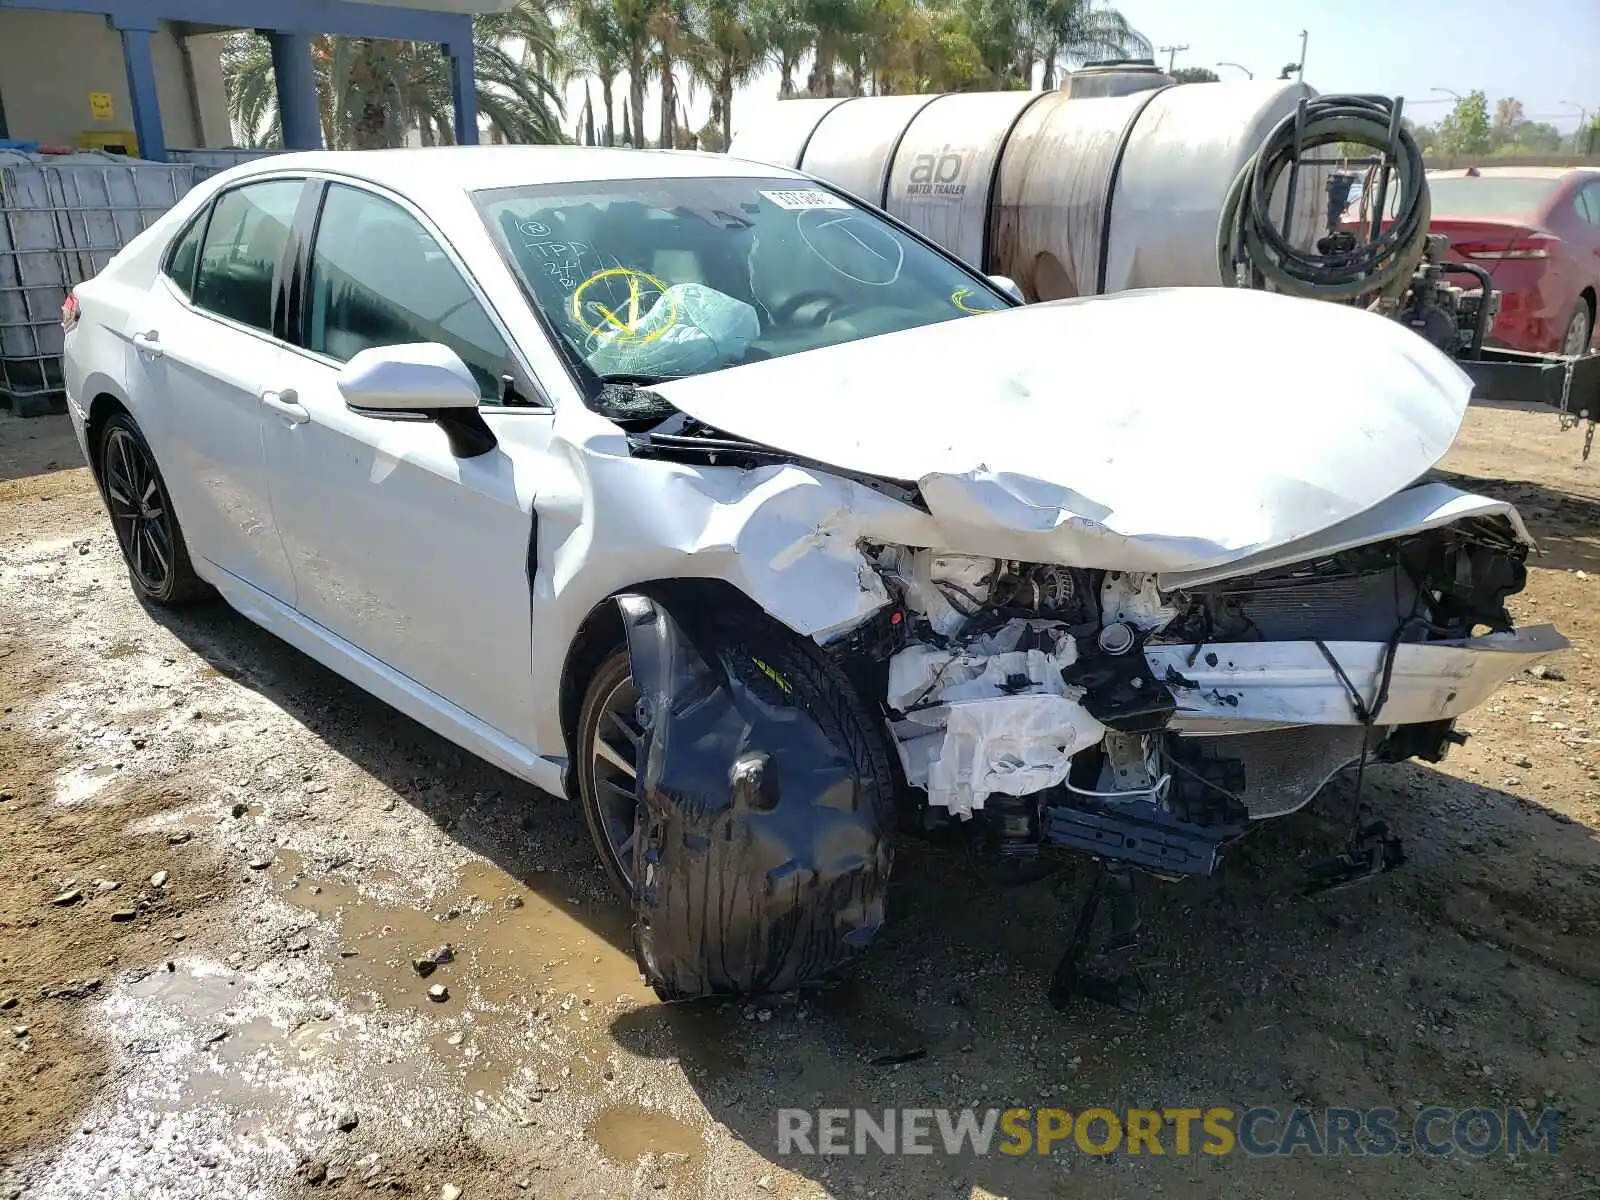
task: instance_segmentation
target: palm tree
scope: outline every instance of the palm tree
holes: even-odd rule
[[[803,13],[813,35],[813,60],[807,83],[807,92],[814,97],[832,97],[841,89],[836,69],[842,58],[848,61],[858,40],[866,34],[874,0],[803,0]]]
[[[755,0],[750,9],[750,23],[759,42],[767,47],[770,63],[778,68],[780,76],[779,99],[786,99],[796,95],[795,76],[804,57],[811,49],[815,40],[815,31],[806,19],[804,0]]]
[[[624,141],[636,147],[642,146],[644,138],[643,111],[648,72],[653,52],[653,21],[655,0],[579,0],[583,7],[592,4],[609,10],[605,20],[611,23],[629,80],[629,111],[631,118],[624,121]]]
[[[657,72],[661,109],[659,146],[668,149],[675,148],[678,104],[677,69],[681,64],[691,69],[700,49],[698,33],[694,26],[688,0],[653,0],[649,28],[654,47],[653,64]]]
[[[613,95],[616,82],[628,65],[628,43],[619,6],[606,0],[586,0],[571,9],[568,27],[571,38],[569,54],[576,72],[592,75],[599,85],[604,116],[604,144],[609,146],[617,144]]]
[[[701,34],[692,70],[712,92],[713,121],[720,129],[721,149],[725,150],[731,142],[731,109],[735,90],[752,82],[766,65],[769,48],[762,39],[762,27],[751,20],[748,5],[742,0],[701,0]]]
[[[1097,59],[1149,57],[1154,51],[1150,40],[1135,30],[1120,12],[1100,5],[1098,0],[1025,0],[1032,25],[1038,34],[1044,71],[1042,83],[1044,90],[1054,90],[1057,83],[1057,66],[1063,59],[1074,65]]]
[[[371,148],[402,144],[408,129],[417,129],[424,144],[454,141],[453,106],[449,66],[439,45],[379,39],[320,36],[311,40],[324,144],[330,148]],[[477,16],[473,21],[476,94],[479,112],[503,141],[541,143],[565,141],[559,125],[564,106],[559,92],[546,75],[525,69],[523,59],[531,54],[552,63],[560,60],[553,27],[540,0],[521,0],[510,11]],[[250,33],[230,36],[222,54],[232,122],[247,145],[262,146],[282,145],[270,51],[266,39]]]

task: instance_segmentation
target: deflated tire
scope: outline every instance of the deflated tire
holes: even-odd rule
[[[663,999],[780,991],[833,976],[869,944],[881,926],[891,857],[888,835],[893,822],[893,785],[886,745],[854,690],[815,644],[797,638],[759,613],[675,602],[669,595],[619,597],[644,732],[638,762],[639,828],[634,871],[635,947],[641,969]]]

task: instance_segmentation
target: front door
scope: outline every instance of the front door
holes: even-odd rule
[[[267,386],[278,402],[264,422],[273,505],[293,569],[301,614],[510,738],[532,749],[530,580],[528,563],[535,484],[532,473],[550,436],[551,412],[499,406],[500,379],[509,355],[503,336],[455,261],[412,211],[375,192],[335,183],[327,188],[309,258],[301,348],[283,350]],[[443,342],[464,359],[482,385],[485,417],[500,440],[495,450],[473,458],[456,458],[442,429],[431,422],[383,420],[350,412],[336,387],[340,365],[364,348],[417,342]]]

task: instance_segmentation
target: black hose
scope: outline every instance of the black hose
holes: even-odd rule
[[[1321,299],[1351,299],[1375,293],[1396,295],[1408,285],[1425,250],[1430,211],[1423,156],[1413,137],[1395,121],[1395,101],[1379,97],[1329,95],[1306,99],[1303,113],[1291,113],[1277,125],[1235,178],[1223,205],[1217,240],[1219,269],[1223,286],[1263,286],[1297,296]],[[1290,242],[1289,231],[1278,228],[1270,211],[1278,183],[1299,156],[1322,146],[1355,143],[1394,157],[1399,196],[1394,217],[1384,229],[1382,212],[1373,213],[1374,228],[1383,232],[1352,248],[1330,247],[1328,253],[1300,249]],[[1240,266],[1246,268],[1247,282],[1240,279]]]

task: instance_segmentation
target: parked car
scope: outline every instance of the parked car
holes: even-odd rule
[[[1428,172],[1432,212],[1430,231],[1449,236],[1452,260],[1474,263],[1487,269],[1503,301],[1487,340],[1512,349],[1573,355],[1587,352],[1593,344],[1600,284],[1600,168],[1490,167]]]
[[[1347,307],[1221,288],[1161,290],[1030,307],[883,214],[803,175],[716,156],[567,148],[452,149],[282,155],[233,168],[199,186],[68,299],[63,314],[69,411],[142,599],[159,608],[219,595],[244,615],[461,746],[581,805],[607,873],[634,909],[640,966],[664,997],[784,989],[838,970],[881,926],[892,845],[903,829],[945,822],[1007,857],[1066,847],[1167,875],[1210,872],[1224,847],[1267,819],[1296,811],[1347,764],[1445,753],[1455,718],[1563,641],[1549,626],[1516,630],[1504,602],[1521,587],[1529,537],[1513,507],[1423,478],[1454,439],[1471,387],[1458,367],[1400,324]]]

